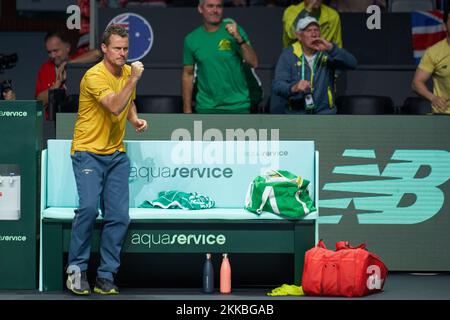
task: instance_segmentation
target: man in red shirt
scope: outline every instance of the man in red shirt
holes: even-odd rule
[[[58,88],[65,89],[66,73],[66,66],[68,62],[73,63],[87,63],[94,62],[100,58],[101,54],[99,50],[95,49],[80,55],[70,56],[71,45],[62,33],[56,32],[49,32],[45,38],[45,47],[50,58],[40,66],[36,83],[35,96],[37,100],[42,101],[45,109],[45,118],[48,119],[48,95],[49,89],[56,89]]]

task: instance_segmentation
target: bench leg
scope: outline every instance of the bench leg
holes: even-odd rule
[[[302,274],[304,265],[304,256],[306,251],[310,249],[314,246],[315,236],[315,224],[299,224],[294,227],[294,285],[301,285]]]
[[[43,291],[59,291],[63,290],[63,237],[62,224],[44,223],[42,225],[42,258],[43,280],[42,287]]]

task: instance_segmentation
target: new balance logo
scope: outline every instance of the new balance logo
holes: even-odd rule
[[[443,207],[445,199],[445,195],[441,188],[450,178],[450,152],[443,150],[396,150],[390,159],[396,163],[388,163],[382,171],[376,161],[375,150],[357,150],[351,149],[344,152],[343,156],[364,159],[373,159],[373,164],[337,166],[333,169],[333,174],[344,175],[345,182],[326,183],[322,191],[338,191],[345,192],[347,197],[320,200],[320,208],[340,209],[335,212],[337,213],[353,204],[356,210],[360,212],[356,214],[359,224],[415,224],[424,222],[439,213]],[[332,224],[338,224],[344,214],[332,214],[319,217],[319,223]],[[348,193],[358,193],[358,196],[348,197]],[[369,180],[361,180],[362,176],[369,176]]]

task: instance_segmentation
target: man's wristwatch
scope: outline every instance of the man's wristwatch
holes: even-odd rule
[[[247,41],[243,39],[239,42],[236,43],[239,45],[239,46],[247,42]]]

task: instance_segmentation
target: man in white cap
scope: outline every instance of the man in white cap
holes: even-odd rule
[[[338,45],[322,38],[318,21],[312,16],[300,19],[297,23],[295,28],[298,41],[283,50],[276,67],[274,81],[272,86],[271,107],[271,113],[321,114],[336,114],[335,99],[335,70],[356,68],[357,60],[353,55],[344,49],[338,47]]]

